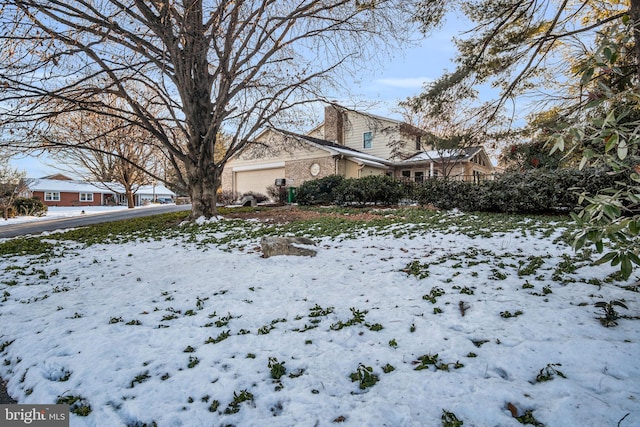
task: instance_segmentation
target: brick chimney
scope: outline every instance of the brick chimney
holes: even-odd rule
[[[324,116],[324,139],[335,143],[339,145],[344,145],[343,136],[343,113],[338,107],[331,105],[325,107]]]

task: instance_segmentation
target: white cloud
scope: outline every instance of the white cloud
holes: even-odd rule
[[[378,84],[399,88],[419,89],[422,88],[425,83],[433,81],[433,79],[428,77],[408,77],[406,78],[382,78],[375,81]]]

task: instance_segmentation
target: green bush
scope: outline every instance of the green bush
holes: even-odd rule
[[[361,178],[351,178],[343,180],[335,190],[336,201],[340,204],[345,205],[354,204],[360,206],[370,203],[387,205],[396,204],[404,197],[404,187],[401,182],[391,177],[380,175],[371,175]]]
[[[337,175],[331,175],[318,179],[307,181],[300,185],[297,190],[296,195],[297,204],[304,205],[332,204],[337,200],[334,191],[341,183],[345,179],[341,176]]]
[[[22,216],[43,216],[47,214],[48,208],[40,199],[34,198],[16,198],[13,202],[14,211],[17,215]]]
[[[415,201],[422,205],[430,205],[442,209],[450,209],[457,208],[464,211],[479,211],[486,210],[486,186],[460,181],[441,179],[428,180],[419,185],[414,191]]]
[[[521,173],[504,174],[494,181],[487,182],[487,192],[486,209],[490,211],[513,213],[537,213],[566,212],[572,211],[579,206],[579,198],[582,193],[596,192],[613,184],[616,178],[602,169],[579,170],[575,169],[559,169],[555,170],[531,170]]]
[[[579,204],[579,198],[582,193],[596,193],[601,189],[614,185],[622,177],[613,175],[602,169],[579,170],[575,169],[563,169],[551,170],[535,169],[522,172],[504,174],[491,181],[487,181],[481,184],[443,179],[424,181],[414,192],[416,202],[425,205],[430,205],[442,209],[456,208],[465,211],[481,211],[532,214],[566,212],[573,211]]]
[[[566,212],[574,211],[578,206],[581,193],[597,194],[601,189],[623,185],[619,182],[629,182],[629,177],[612,174],[610,169],[578,169],[534,169],[521,172],[508,173],[498,176],[495,180],[478,183],[444,179],[431,179],[418,184],[407,184],[390,177],[379,175],[347,179],[334,175],[320,179],[306,182],[298,189],[297,200],[300,205],[325,204],[355,205],[378,204],[388,205],[396,204],[403,199],[410,199],[422,205],[431,205],[437,208],[447,210],[456,208],[466,212],[479,211],[531,214]]]

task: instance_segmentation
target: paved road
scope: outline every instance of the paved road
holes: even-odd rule
[[[51,231],[60,229],[73,228],[106,222],[110,222],[139,217],[155,215],[164,213],[190,210],[192,205],[166,205],[155,207],[147,207],[143,209],[132,209],[100,214],[93,214],[84,216],[47,220],[0,226],[0,238],[7,238],[31,234],[38,234],[47,231]]]

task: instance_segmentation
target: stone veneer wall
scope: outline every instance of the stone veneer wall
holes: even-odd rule
[[[296,187],[300,186],[303,182],[335,174],[335,163],[333,157],[325,157],[323,158],[287,161],[285,164],[285,176],[287,180],[287,186],[291,186]],[[316,162],[320,167],[320,171],[317,176],[313,176],[310,171],[311,167]],[[292,183],[290,183],[290,179],[294,179]]]
[[[232,169],[231,167],[225,167],[221,176],[221,190],[224,191],[231,191],[232,189],[232,182],[233,184],[232,178],[233,174]]]

